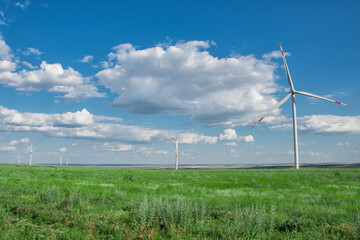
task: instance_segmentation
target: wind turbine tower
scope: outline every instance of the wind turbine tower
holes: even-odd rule
[[[165,133],[167,136],[175,141],[175,170],[178,170],[178,138],[177,138],[173,136],[171,136]],[[162,133],[164,133],[163,130]]]
[[[172,136],[168,136],[175,141],[175,170],[178,170],[178,139]]]
[[[20,161],[21,159],[21,155],[22,154],[18,153],[18,165],[22,164],[21,163]]]
[[[32,165],[32,159],[34,152],[33,151],[33,147],[31,144],[29,151],[30,155],[29,153],[29,165]]]
[[[310,97],[328,101],[332,102],[346,106],[351,107],[351,106],[340,102],[316,95],[314,94],[301,91],[296,91],[294,88],[290,73],[288,67],[282,47],[280,42],[280,49],[281,51],[288,83],[290,87],[290,93],[283,98],[280,102],[269,111],[252,126],[252,129],[267,116],[276,109],[284,103],[291,97],[292,97],[292,104],[293,126],[293,132],[294,152],[294,156],[295,168],[299,170],[299,160],[298,147],[297,126],[296,106],[295,101],[295,94],[298,94]]]

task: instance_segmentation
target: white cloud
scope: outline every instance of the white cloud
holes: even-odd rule
[[[23,9],[23,10],[27,8],[30,4],[30,0],[27,0],[23,1],[15,2],[14,5]]]
[[[29,138],[24,138],[19,141],[23,144],[24,144],[29,142]]]
[[[169,154],[169,152],[165,150],[155,150],[154,148],[148,147],[136,147],[134,150],[135,153],[141,153],[141,154],[149,156],[150,155],[165,155]]]
[[[8,25],[7,22],[8,20],[5,16],[4,12],[0,10],[0,25]]]
[[[86,83],[86,79],[78,72],[69,67],[67,69],[63,69],[62,65],[58,63],[54,64],[49,64],[44,61],[40,64],[40,69],[31,71],[23,70],[19,72],[12,72],[15,66],[8,65],[7,71],[1,72],[2,66],[0,61],[0,84],[3,84],[8,87],[13,87],[20,91],[34,91],[47,90],[50,92],[64,93],[66,94],[62,97],[69,100],[79,101],[95,97],[105,97],[105,93],[99,93],[97,87],[90,83]]]
[[[0,33],[0,59],[3,60],[11,60],[13,57],[12,53],[11,55],[11,50],[9,46],[7,45],[3,39],[2,35]]]
[[[1,35],[0,36],[0,84],[10,87],[16,88],[19,91],[39,91],[46,90],[49,92],[63,93],[63,98],[72,101],[82,101],[90,98],[99,97],[105,97],[106,93],[99,93],[97,88],[89,79],[84,77],[77,71],[69,67],[64,69],[60,63],[51,64],[44,61],[41,64],[39,69],[26,61],[21,62],[23,65],[31,69],[37,69],[35,70],[23,70],[16,72],[16,63],[12,61],[13,57],[10,47],[6,44]],[[40,50],[33,48],[28,48],[28,50],[24,52],[25,55],[32,54],[41,54]]]
[[[16,151],[16,147],[15,146],[5,145],[1,145],[0,147],[0,151]]]
[[[19,142],[21,141],[14,140],[10,142],[9,145],[11,146],[15,146],[21,143]]]
[[[235,142],[229,142],[224,144],[226,145],[224,146],[237,146],[237,143]]]
[[[87,55],[85,56],[81,59],[78,59],[77,62],[88,63],[93,60],[93,56],[91,55]]]
[[[272,51],[271,53],[264,54],[262,57],[264,60],[269,61],[273,58],[282,58],[282,55],[280,50],[274,50],[276,51]],[[286,56],[290,56],[290,53],[284,52],[285,57]]]
[[[133,149],[133,146],[128,144],[110,144],[106,142],[106,143],[103,144],[102,149],[102,150],[106,151],[121,152],[125,151],[129,151]]]
[[[239,136],[238,141],[239,142],[244,142],[248,143],[253,142],[255,141],[253,136],[251,135],[247,135],[249,136]]]
[[[16,69],[16,63],[15,63],[11,61],[6,60],[2,60],[1,62],[0,60],[0,74],[4,72],[13,71]]]
[[[22,138],[24,139],[17,140],[13,140],[8,143],[9,144],[4,144],[0,145],[0,151],[16,151],[18,146],[21,144],[24,144],[29,142],[29,139],[27,138]]]
[[[237,134],[235,130],[233,129],[225,129],[224,132],[224,134],[220,134],[220,138],[218,139],[223,140],[236,140],[237,138]]]
[[[23,51],[23,55],[27,55],[26,56],[33,54],[34,55],[40,55],[44,53],[42,52],[38,49],[30,47],[31,48],[29,48],[25,51]]]
[[[59,152],[63,153],[67,152],[67,149],[64,147],[63,147],[59,149]]]
[[[340,142],[336,144],[338,145],[336,146],[348,146],[351,144],[348,142],[344,142],[346,143]]]
[[[178,137],[180,143],[193,144],[201,143],[204,144],[213,144],[217,142],[218,141],[218,137],[208,136],[200,135],[195,133],[191,133],[187,132],[182,134]]]
[[[25,66],[31,69],[36,69],[37,67],[32,65],[32,64],[26,61],[22,61],[21,63]],[[14,70],[10,70],[8,71],[12,71]]]
[[[100,116],[95,116],[84,109],[81,111],[58,114],[32,113],[27,112],[23,113],[0,106],[0,131],[13,132],[39,132],[52,137],[96,140],[103,141],[116,141],[122,144],[138,144],[162,141],[168,138],[164,132],[159,130],[136,126],[120,124],[121,119],[112,117]],[[179,143],[198,144],[196,143],[209,144],[216,143],[219,137],[206,136],[193,133],[178,133],[172,130],[170,134],[179,136]],[[124,149],[119,144],[118,149]],[[29,140],[21,140],[25,142]],[[115,145],[113,149],[116,149]]]
[[[85,109],[81,111],[58,114],[30,113],[21,113],[17,111],[0,106],[0,131],[17,132],[40,132],[50,136],[64,138],[77,138],[98,140],[117,141],[125,143],[148,143],[152,141],[157,141],[164,138],[161,131],[135,126],[119,124],[120,119],[116,119],[111,117],[95,116],[90,113]],[[113,120],[117,120],[114,122],[108,122]]]
[[[309,116],[297,117],[298,123],[298,130],[305,133],[324,134],[360,134],[360,116],[347,116],[325,115],[311,115]],[[270,128],[274,129],[292,129],[291,119],[288,119],[288,123],[277,125]]]
[[[104,70],[95,74],[103,85],[119,95],[113,102],[113,106],[120,107],[130,112],[141,114],[182,114],[191,115],[191,122],[201,122],[209,126],[230,126],[247,125],[259,116],[260,112],[265,112],[278,102],[271,94],[277,91],[278,87],[275,83],[275,65],[264,60],[258,59],[251,55],[247,56],[238,56],[226,58],[218,58],[203,50],[210,47],[209,42],[199,41],[192,41],[188,42],[181,42],[171,46],[158,46],[137,51],[131,44],[122,44],[116,47],[108,56],[108,62],[103,63]]]
[[[82,101],[91,98],[98,97],[96,98],[106,97],[106,93],[99,93],[97,87],[91,84],[82,84],[84,85],[68,86],[55,86],[49,89],[48,92],[53,92],[66,93],[63,97],[64,99],[72,101]]]

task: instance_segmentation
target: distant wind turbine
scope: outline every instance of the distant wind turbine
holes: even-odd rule
[[[320,99],[332,102],[346,106],[351,107],[351,106],[340,102],[323,97],[310,93],[295,90],[293,84],[291,77],[285,57],[282,47],[280,42],[280,47],[281,51],[287,78],[290,88],[290,93],[286,96],[275,106],[269,111],[252,126],[252,129],[267,116],[276,109],[284,103],[290,98],[291,95],[292,99],[292,103],[293,125],[293,129],[294,149],[294,153],[295,169],[299,169],[298,145],[297,130],[296,106],[295,101],[295,94],[298,94],[306,96]]]
[[[20,161],[21,159],[21,155],[22,154],[18,153],[18,165],[22,164],[21,163]]]
[[[177,138],[173,136],[171,136],[165,133],[167,136],[175,141],[175,170],[178,170],[178,138]]]
[[[31,146],[30,144],[29,153],[29,165],[32,165],[32,158],[34,153],[33,148],[32,144]]]
[[[66,161],[66,166],[68,166],[69,162],[69,156],[67,156]]]
[[[62,156],[60,156],[60,160],[59,165],[62,166]]]

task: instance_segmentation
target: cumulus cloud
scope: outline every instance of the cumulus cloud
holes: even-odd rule
[[[305,133],[311,133],[323,135],[330,134],[360,134],[360,116],[347,116],[325,115],[311,115],[309,116],[297,117],[298,123],[298,131]],[[273,129],[292,129],[292,124],[290,119],[288,119],[288,122],[270,127]]]
[[[59,152],[63,153],[67,152],[67,149],[64,147],[63,147],[59,149]]]
[[[14,57],[13,56],[11,53],[11,49],[10,48],[6,43],[3,38],[1,34],[0,35],[0,59],[3,60],[10,60]]]
[[[44,53],[42,52],[38,49],[30,47],[31,48],[26,49],[28,50],[23,51],[23,55],[27,55],[26,56],[34,54],[32,55],[40,55]]]
[[[3,39],[2,35],[0,33],[0,75],[6,72],[10,71],[14,71],[16,68],[16,63],[12,60],[14,56],[11,54],[11,50],[10,48]]]
[[[16,68],[16,63],[11,61],[6,60],[2,60],[1,62],[0,60],[0,74],[4,73],[2,72],[14,71]]]
[[[77,62],[88,63],[92,61],[93,60],[93,56],[91,55],[87,55],[85,56],[81,59],[78,59]]]
[[[63,99],[79,101],[95,97],[105,97],[105,93],[99,93],[97,87],[90,83],[86,83],[86,79],[81,74],[70,67],[64,69],[60,63],[50,64],[44,61],[40,64],[40,69],[31,71],[25,70],[18,72],[12,72],[15,68],[15,64],[7,63],[5,64],[6,60],[0,62],[0,84],[3,84],[8,87],[13,87],[20,91],[34,91],[47,90],[50,92],[64,93]],[[3,62],[5,71],[1,71]]]
[[[244,142],[248,143],[253,142],[255,141],[253,136],[251,135],[247,135],[249,136],[241,136],[238,138],[238,142]]]
[[[16,111],[18,110],[9,109],[0,105],[0,131],[15,132],[39,132],[49,136],[64,138],[87,139],[103,141],[117,141],[122,143],[119,145],[107,144],[108,150],[112,149],[120,151],[126,149],[128,144],[137,144],[154,142],[159,141],[164,141],[170,134],[178,136],[180,143],[195,144],[211,144],[217,142],[218,137],[207,136],[193,133],[182,133],[170,130],[168,134],[163,131],[137,126],[121,124],[122,119],[118,118],[102,116],[96,116],[92,114],[85,109],[75,112],[70,112],[59,114],[31,113],[27,112],[23,113]]]
[[[60,63],[51,64],[44,61],[41,63],[39,69],[26,61],[20,62],[31,70],[24,69],[16,72],[17,65],[13,60],[10,47],[6,44],[1,35],[0,36],[0,84],[10,87],[16,88],[19,91],[45,91],[65,94],[62,96],[57,96],[72,101],[82,101],[91,98],[107,97],[105,93],[99,93],[97,87],[92,83],[91,83],[89,78],[84,77],[77,71],[70,67],[64,69]],[[38,55],[42,53],[38,49],[32,48],[27,48],[29,49],[23,53],[24,55],[34,54]]]
[[[201,143],[202,144],[213,144],[217,142],[218,141],[218,137],[208,136],[187,132],[189,133],[184,133],[179,136],[178,138],[180,143],[193,144]]]
[[[18,146],[22,144],[25,144],[29,142],[29,139],[27,138],[22,138],[24,139],[17,140],[13,140],[6,144],[4,144],[0,145],[0,151],[16,151]]]
[[[254,139],[252,135],[244,136],[238,136],[235,129],[228,128],[230,129],[224,129],[224,134],[220,134],[219,140],[226,141],[232,140],[236,140],[239,142],[244,142],[248,143],[250,142],[254,142]],[[233,143],[227,143],[224,145],[229,146],[235,146],[237,145],[236,142],[231,142]]]
[[[223,140],[236,140],[237,138],[237,134],[235,130],[233,129],[225,129],[224,132],[224,134],[220,134],[220,138],[218,139]]]
[[[123,44],[116,46],[108,56],[108,61],[102,64],[105,69],[95,75],[103,85],[119,96],[111,104],[133,113],[144,114],[182,114],[191,115],[190,121],[203,123],[209,126],[231,126],[246,125],[258,118],[259,113],[266,111],[277,103],[276,99],[271,95],[280,88],[275,84],[275,65],[263,59],[258,59],[252,55],[246,56],[237,56],[226,58],[218,58],[211,55],[206,49],[210,48],[209,42],[203,41],[188,41],[169,46],[160,46],[139,50],[130,44]]]
[[[163,139],[162,131],[136,126],[126,125],[117,123],[122,120],[113,118],[115,117],[95,116],[84,109],[81,111],[58,114],[31,113],[27,112],[23,113],[0,106],[0,131],[15,132],[41,132],[48,136],[64,138],[69,138],[90,139],[104,141],[119,141],[125,143],[147,143]]]

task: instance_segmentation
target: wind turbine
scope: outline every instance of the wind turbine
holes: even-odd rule
[[[269,111],[252,126],[252,129],[267,116],[276,109],[284,103],[290,98],[291,95],[292,99],[292,103],[293,125],[293,129],[294,149],[294,153],[295,169],[299,169],[298,143],[297,132],[297,122],[296,113],[295,94],[298,94],[306,96],[320,99],[332,102],[346,106],[351,107],[351,106],[340,102],[316,95],[314,94],[301,91],[296,91],[294,88],[290,73],[288,67],[282,47],[280,42],[280,47],[281,51],[287,78],[290,88],[290,93],[283,98],[280,102]]]
[[[18,155],[18,165],[22,164],[20,162],[21,158],[21,154],[19,152]]]
[[[30,155],[29,156],[29,165],[32,165],[32,158],[34,153],[33,148],[32,144],[31,146],[30,144],[29,151]]]
[[[178,138],[177,138],[173,136],[171,136],[165,133],[167,136],[175,141],[175,170],[178,170]]]
[[[69,162],[69,156],[67,156],[66,159],[66,166],[68,166]]]
[[[62,156],[60,156],[60,161],[59,165],[62,166]]]

